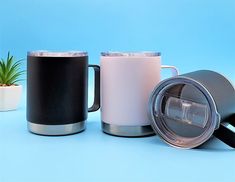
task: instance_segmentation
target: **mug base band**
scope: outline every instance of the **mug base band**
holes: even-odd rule
[[[28,130],[33,133],[36,134],[42,135],[53,136],[68,135],[77,133],[82,131],[85,130],[85,121],[80,121],[82,122],[72,123],[74,124],[56,125],[49,125],[39,124],[28,122]]]
[[[104,133],[116,136],[127,137],[141,137],[155,135],[155,133],[152,128],[151,125],[139,126],[122,126],[109,124],[102,121],[102,129]]]

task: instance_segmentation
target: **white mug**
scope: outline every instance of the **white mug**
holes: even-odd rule
[[[178,75],[178,71],[176,67],[172,66],[161,66],[161,55],[157,52],[135,52],[131,53],[119,52],[105,52],[107,53],[101,53],[101,112],[102,128],[105,133],[118,136],[123,136],[132,137],[152,135],[154,133],[150,125],[150,121],[147,114],[149,97],[154,88],[161,80],[161,68],[171,68],[173,77],[174,76]]]

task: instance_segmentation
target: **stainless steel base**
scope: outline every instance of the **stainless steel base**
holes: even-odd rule
[[[41,135],[55,136],[64,135],[68,135],[77,133],[82,131],[85,130],[85,121],[81,121],[81,122],[71,124],[59,125],[51,125],[37,124],[29,122],[28,123],[28,130],[33,133]]]
[[[111,135],[126,137],[141,137],[148,136],[156,134],[155,133],[150,125],[142,126],[121,126],[109,124],[102,121],[102,128],[103,132],[104,132]]]

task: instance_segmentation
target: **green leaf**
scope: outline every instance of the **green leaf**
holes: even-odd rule
[[[2,59],[0,61],[0,84],[4,84],[9,85],[15,84],[16,82],[20,81],[19,77],[25,73],[25,71],[21,71],[20,68],[20,67],[22,63],[23,59],[16,61],[14,61],[14,57],[10,55],[10,52],[8,52],[6,60]]]
[[[20,81],[26,80],[24,79],[18,79],[13,82],[11,83],[14,84],[15,84],[19,82]]]
[[[1,60],[0,65],[2,69],[3,73],[7,72],[6,71],[5,61],[2,59]]]
[[[13,84],[14,81],[15,83],[15,79],[16,80],[25,72],[18,72],[11,77],[6,80],[6,84],[8,85]]]
[[[17,62],[13,64],[11,68],[9,69],[7,74],[6,75],[7,79],[9,77],[11,77],[11,75],[17,72],[20,67],[21,63],[21,61],[17,61]]]
[[[5,80],[5,64],[3,58],[0,62],[1,72],[2,84],[4,84]]]
[[[11,56],[6,62],[6,68],[8,71],[11,67],[13,62],[13,56]]]

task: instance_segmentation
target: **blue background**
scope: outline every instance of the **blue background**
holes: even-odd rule
[[[9,0],[5,1],[0,0],[0,57],[6,57],[8,50],[18,58],[26,58],[26,52],[30,50],[43,50],[47,49],[60,51],[73,50],[89,51],[90,63],[99,63],[99,55],[101,51],[161,51],[163,64],[176,65],[182,74],[199,69],[211,69],[226,75],[230,80],[235,81],[235,0],[180,0],[176,1],[156,0],[52,0]],[[196,150],[183,150],[175,149],[164,144],[158,137],[138,138],[132,139],[107,136],[100,131],[99,111],[89,115],[86,131],[77,135],[62,137],[45,137],[33,135],[27,132],[25,114],[25,91],[19,110],[10,112],[0,113],[0,182],[15,181],[19,182],[38,181],[235,181],[235,154],[231,149],[217,140],[213,140]],[[91,90],[88,102],[92,102]],[[25,62],[22,68],[25,69]]]

